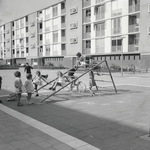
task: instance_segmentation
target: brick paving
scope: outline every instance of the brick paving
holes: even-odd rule
[[[4,100],[2,104],[8,107],[34,119],[47,125],[55,128],[69,135],[96,147],[102,150],[150,150],[150,145],[149,138],[142,138],[143,136],[147,136],[149,129],[150,107],[150,103],[149,99],[150,95],[149,91],[150,89],[150,80],[148,72],[147,74],[125,74],[123,78],[117,74],[113,74],[115,82],[117,86],[118,93],[115,93],[113,87],[108,87],[112,83],[106,82],[96,82],[101,87],[105,87],[107,88],[102,88],[97,92],[97,96],[93,97],[87,92],[83,94],[63,91],[52,97],[46,102],[42,104],[39,103],[41,99],[45,96],[43,95],[37,98],[33,97],[34,105],[27,105],[25,102],[25,97],[22,98],[24,105],[23,107],[17,107],[15,102],[7,102],[5,97],[0,99]],[[26,149],[27,146],[30,149],[49,149],[66,150],[72,147],[65,143],[68,139],[61,136],[59,132],[55,134],[55,138],[9,115],[1,111],[0,112],[1,119],[0,128],[0,149]],[[4,95],[11,91],[9,84],[4,84],[4,90],[0,91]],[[101,76],[96,80],[110,80],[108,76]],[[13,82],[8,73],[4,79]],[[86,75],[82,80],[83,82],[88,83],[88,78]],[[55,71],[50,72],[54,78],[55,75]],[[9,125],[9,130],[4,129]],[[74,145],[73,144],[71,140],[69,144]],[[43,70],[44,74],[48,71]],[[50,92],[45,92],[45,94],[49,94]],[[60,141],[63,139],[64,143]],[[85,149],[80,147],[79,149]],[[24,75],[22,78],[25,79]]]

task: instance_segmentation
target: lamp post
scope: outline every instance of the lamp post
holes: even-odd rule
[[[127,37],[121,37],[121,76],[123,76],[123,39]]]

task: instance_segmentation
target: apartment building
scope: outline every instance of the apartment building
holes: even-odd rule
[[[19,64],[28,62],[34,65],[46,65],[50,62],[56,65],[61,65],[71,67],[75,62],[75,56],[77,52],[81,52],[84,56],[92,55],[96,61],[100,61],[106,59],[110,64],[115,64],[120,65],[122,56],[123,58],[123,66],[126,67],[133,64],[137,67],[142,68],[149,68],[150,64],[150,1],[146,0],[142,1],[138,0],[69,0],[59,0],[55,1],[49,0],[39,0],[39,4],[36,4],[36,8],[31,11],[30,9],[23,13],[5,19],[0,26],[0,60],[8,64]],[[15,11],[20,10],[19,6],[14,6],[16,7]]]

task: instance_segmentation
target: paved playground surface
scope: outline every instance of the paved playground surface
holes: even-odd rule
[[[70,92],[64,90],[51,97],[45,102],[41,104],[40,101],[53,92],[48,90],[49,86],[41,90],[39,97],[33,97],[34,105],[26,105],[26,95],[22,96],[23,107],[17,107],[15,101],[10,102],[6,101],[7,95],[14,91],[13,83],[15,78],[13,75],[14,70],[6,70],[4,71],[0,70],[0,74],[3,78],[3,84],[2,89],[0,92],[1,99],[4,103],[0,105],[0,150],[51,150],[94,150],[98,149],[105,150],[150,150],[150,137],[148,137],[149,132],[150,116],[150,73],[136,74],[125,74],[121,77],[120,73],[113,73],[113,78],[117,88],[117,94],[112,85],[109,75],[95,76],[99,87],[99,91],[95,91],[97,95],[92,97],[88,90],[86,93]],[[56,77],[56,70],[41,70],[42,74],[49,74],[48,82]],[[81,79],[88,87],[88,75],[84,75]],[[22,74],[22,79],[25,83],[25,74],[22,67],[20,70]],[[32,70],[34,75],[36,70]],[[81,72],[76,74],[81,75]],[[61,71],[65,73],[65,70]]]

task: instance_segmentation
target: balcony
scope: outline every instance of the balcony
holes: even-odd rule
[[[50,44],[50,39],[46,40],[45,41],[46,46],[48,44]]]
[[[100,47],[102,48],[99,47],[97,48],[96,49],[96,53],[105,53],[105,47]]]
[[[129,25],[129,33],[134,32],[139,32],[139,25],[135,24],[133,25]]]
[[[20,27],[24,27],[24,23],[19,24],[22,26]]]
[[[43,40],[40,40],[39,43],[39,45],[43,45]]]
[[[115,28],[113,29],[112,30],[112,34],[121,34],[121,28]]]
[[[66,36],[62,36],[61,38],[61,42],[65,42],[66,40]]]
[[[90,33],[85,33],[84,35],[84,39],[87,38],[91,38],[91,33],[89,32]]]
[[[121,52],[122,46],[112,46],[112,52]]]
[[[50,27],[46,27],[45,30],[45,32],[49,32],[50,31]]]
[[[39,29],[39,31],[38,29],[39,33],[43,33],[42,32],[43,29]]]
[[[61,50],[61,55],[66,55],[66,50],[62,49],[64,50]]]
[[[58,54],[59,56],[58,51],[53,51],[53,56],[58,56]]]
[[[139,51],[139,45],[135,44],[132,44],[128,46],[128,52],[132,52]]]
[[[140,3],[138,4],[129,6],[129,13],[131,13],[135,12],[140,11]]]
[[[105,14],[103,13],[99,14],[96,14],[96,20],[100,20],[105,19]]]
[[[28,26],[28,22],[26,22],[26,26]]]
[[[48,14],[45,16],[45,20],[51,19],[50,18],[50,14]]]
[[[117,16],[122,15],[122,9],[118,9],[113,11],[112,12],[112,17],[113,17]]]
[[[13,50],[15,46],[13,44],[12,46]]]
[[[29,43],[26,43],[26,47],[30,46],[29,45]]]
[[[61,23],[61,28],[65,28],[66,27],[66,23]]]
[[[91,17],[85,17],[84,19],[84,23],[91,22]]]
[[[53,30],[58,30],[58,25],[53,25]]]
[[[16,57],[19,58],[19,54],[17,54]]]
[[[83,5],[83,7],[86,7],[91,6],[91,0],[84,0]]]
[[[105,30],[100,30],[102,31],[96,30],[96,37],[106,36],[105,35]]]
[[[104,2],[106,0],[96,0],[96,4]]]
[[[66,13],[66,9],[61,9],[61,14],[65,14]]]
[[[91,54],[91,49],[87,48],[84,48],[83,50],[83,54]]]
[[[24,53],[21,53],[21,57],[25,57]]]
[[[14,30],[14,26],[12,26],[12,30]]]
[[[46,51],[46,56],[50,56],[50,51]]]
[[[19,48],[19,44],[16,44],[16,48]]]

